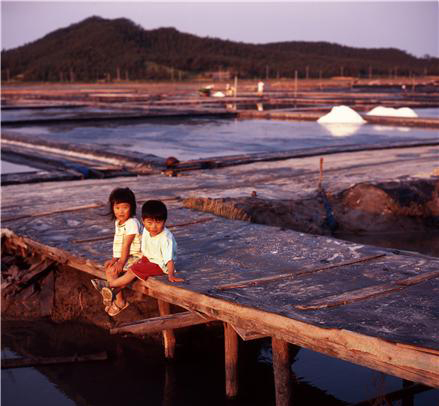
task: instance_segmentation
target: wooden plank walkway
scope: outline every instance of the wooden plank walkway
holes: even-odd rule
[[[175,304],[209,318],[223,321],[239,330],[265,335],[403,378],[439,388],[439,319],[437,311],[439,292],[439,260],[415,254],[406,254],[278,228],[224,219],[184,208],[179,200],[169,200],[170,217],[168,222],[179,243],[178,271],[185,279],[185,283],[171,284],[164,278],[152,278],[140,289],[163,302]],[[102,216],[106,199],[112,189],[118,186],[130,186],[140,201],[150,198],[175,198],[183,194],[212,192],[227,195],[242,189],[243,178],[236,177],[237,172],[254,171],[256,163],[242,167],[174,178],[165,178],[159,175],[124,179],[43,183],[36,190],[23,185],[4,186],[2,196],[2,226],[12,230],[17,235],[28,238],[24,242],[74,267],[95,275],[102,275],[102,262],[111,251],[112,224]],[[345,182],[352,182],[352,175],[345,164]],[[286,191],[287,186],[279,181],[277,189]],[[254,177],[244,180],[254,187]],[[344,165],[334,156],[333,165]],[[303,158],[302,167],[306,167],[309,158]],[[272,194],[276,183],[266,188]],[[235,183],[224,189],[232,177]],[[231,387],[228,393],[233,395],[235,388]],[[431,147],[424,147],[427,154]],[[392,154],[401,155],[396,149]]]

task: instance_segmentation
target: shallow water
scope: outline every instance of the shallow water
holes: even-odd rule
[[[18,173],[29,172],[36,171],[39,170],[35,168],[30,166],[12,163],[7,161],[2,160],[0,161],[1,165],[1,174]]]
[[[67,406],[74,404],[95,405],[141,404],[171,406],[202,405],[270,406],[275,405],[270,341],[266,339],[239,343],[239,393],[235,401],[226,401],[224,394],[224,369],[222,328],[192,328],[177,338],[177,359],[175,363],[166,363],[162,356],[162,348],[155,342],[145,342],[140,346],[119,337],[110,338],[114,343],[106,341],[106,345],[117,349],[106,348],[110,358],[106,361],[64,364],[34,368],[23,368],[2,370],[2,404],[6,406],[48,405]],[[387,375],[310,351],[302,348],[293,358],[291,369],[297,381],[294,391],[297,406],[320,405],[328,406],[359,402],[402,388],[401,379]],[[413,406],[434,406],[439,400],[439,390],[429,390],[414,396]],[[57,346],[67,351],[81,352],[81,348],[62,336],[69,332],[66,328],[60,336],[56,327],[51,333],[57,336]],[[17,354],[3,345],[2,357],[13,357]],[[22,330],[16,341],[31,339]],[[87,327],[82,325],[78,327],[87,335]],[[97,337],[90,335],[91,341]],[[96,345],[105,346],[98,341]]]
[[[4,405],[18,406],[23,405],[53,405],[68,406],[77,404],[73,400],[69,399],[63,392],[42,373],[35,368],[30,367],[26,368],[21,368],[1,370],[1,382],[2,390],[1,403]],[[18,354],[5,347],[2,351],[1,358],[21,358]]]
[[[174,156],[179,159],[183,160],[240,154],[282,151],[313,147],[351,145],[362,145],[390,141],[433,139],[438,137],[437,129],[394,127],[365,124],[361,125],[343,124],[322,125],[316,122],[295,122],[267,120],[209,119],[172,119],[124,125],[82,126],[25,127],[18,129],[7,129],[10,134],[14,132],[48,140],[82,144],[99,144],[104,148],[110,146],[128,150],[152,154],[162,157]]]
[[[340,239],[362,244],[377,246],[394,249],[412,251],[431,256],[439,257],[439,230],[431,229],[417,232],[386,232],[357,234],[345,232],[336,232],[334,236]]]

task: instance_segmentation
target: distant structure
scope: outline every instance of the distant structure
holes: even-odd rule
[[[260,80],[257,84],[257,95],[259,96],[263,96],[264,84],[264,82]]]

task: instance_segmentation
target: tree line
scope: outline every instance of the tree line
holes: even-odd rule
[[[91,17],[83,21],[55,31],[36,41],[14,49],[2,51],[2,80],[51,81],[85,81],[134,80],[183,80],[212,75],[246,78],[292,78],[296,73],[299,78],[323,78],[337,76],[368,77],[384,76],[388,77],[434,75],[439,74],[439,59],[427,56],[418,58],[395,48],[379,49],[354,48],[326,42],[312,42],[296,41],[265,44],[249,44],[206,37],[202,38],[194,35],[180,32],[173,28],[145,29],[124,18],[112,20],[96,17]]]

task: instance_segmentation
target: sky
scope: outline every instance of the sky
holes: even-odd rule
[[[145,1],[93,1],[5,1],[1,0],[1,49],[10,49],[36,40],[51,32],[95,15],[110,19],[124,17],[149,30],[161,27],[173,27],[182,32],[190,33],[203,37],[212,37],[250,43],[264,43],[282,41],[326,41],[354,47],[371,48],[397,48],[419,57],[427,55],[439,57],[439,1],[399,1],[343,0],[335,2],[327,0],[319,1],[305,0],[292,2],[284,1],[251,1],[233,2],[229,0],[220,2],[206,1],[187,2]]]

